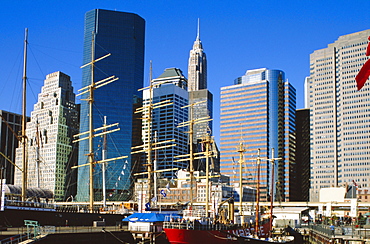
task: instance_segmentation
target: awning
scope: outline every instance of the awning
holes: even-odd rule
[[[175,218],[176,219],[181,218],[181,216],[177,214],[173,214],[155,213],[135,213],[123,219],[122,220],[122,221],[139,222],[162,222],[171,218]]]

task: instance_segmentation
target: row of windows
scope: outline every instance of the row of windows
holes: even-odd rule
[[[326,76],[328,77],[316,78],[314,80],[315,82],[327,80],[329,80],[333,78],[332,76]]]
[[[362,123],[365,124],[370,123],[370,119],[364,119],[366,120],[356,121],[357,120],[353,121],[347,121],[343,123],[343,125],[358,124]],[[350,128],[354,128],[352,127],[344,127],[344,129]],[[361,128],[363,128],[362,126]]]
[[[370,114],[357,114],[359,115],[349,116],[343,116],[343,120],[352,120],[361,118],[365,118],[370,117]]]
[[[361,51],[366,50],[366,47],[362,47],[362,48],[353,49],[345,51],[342,51],[341,53],[342,55],[350,53],[357,52]]]
[[[331,104],[334,102],[332,100],[328,100],[328,101],[315,102],[314,104],[315,106],[320,105],[327,104]],[[310,101],[311,105],[313,101],[311,99]],[[312,105],[309,107],[314,107]]]
[[[315,144],[321,144],[334,143],[334,140],[325,140],[321,141],[315,141]]]
[[[315,156],[315,159],[323,159],[330,158],[334,158],[334,154],[330,155],[327,155]]]
[[[346,162],[350,161],[354,161],[358,162],[363,161],[369,161],[370,159],[370,157],[348,157],[350,158],[345,158],[342,160]]]
[[[347,172],[352,171],[360,171],[365,172],[370,170],[370,168],[359,168],[355,167],[357,168],[345,168],[343,171]]]
[[[330,125],[321,126],[317,126],[316,125],[315,130],[318,131],[325,129],[333,128],[335,126],[332,124],[328,124]]]
[[[316,64],[316,68],[329,65],[332,65],[333,63],[331,60],[330,62],[326,62],[318,64]],[[315,61],[320,62],[318,60]]]
[[[363,57],[361,58],[360,58],[352,60],[342,61],[342,64],[352,63],[357,62],[361,62],[362,63],[368,59],[367,57]]]
[[[344,153],[344,156],[353,156],[362,155],[366,155],[370,154],[370,151],[363,151],[361,152],[356,152]]]
[[[316,160],[314,164],[330,164],[334,163],[334,160],[318,160],[317,162]]]

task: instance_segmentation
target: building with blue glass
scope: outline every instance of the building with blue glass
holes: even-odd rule
[[[103,117],[107,116],[107,124],[119,123],[120,131],[112,133],[107,136],[107,158],[113,158],[121,156],[128,156],[128,158],[109,162],[106,166],[106,187],[108,200],[124,200],[131,185],[130,177],[133,161],[130,154],[134,139],[141,136],[132,134],[142,130],[133,129],[133,111],[141,101],[142,95],[138,90],[143,87],[144,51],[145,29],[145,20],[136,14],[98,9],[94,9],[85,14],[83,64],[87,64],[93,59],[97,59],[110,53],[110,56],[95,63],[94,74],[94,83],[113,75],[119,78],[117,81],[101,87],[94,91],[93,121],[94,129],[103,126]],[[78,168],[78,192],[77,196],[79,201],[89,200],[89,166]],[[95,200],[101,199],[102,183],[101,165],[95,164],[94,169],[94,178]],[[82,99],[81,106],[81,118],[80,133],[89,131],[88,103]],[[79,165],[86,164],[88,160],[88,152],[89,146],[87,140],[82,140],[79,147]],[[82,88],[91,84],[91,64],[82,69]],[[94,138],[94,154],[95,160],[100,160],[102,156],[102,137]],[[80,97],[85,100],[89,94],[85,94]],[[95,56],[92,57],[92,50]]]
[[[153,87],[151,95],[149,90],[143,90],[143,100],[144,106],[149,106],[150,100],[155,104],[161,104],[157,107],[153,107],[151,125],[145,120],[143,120],[143,132],[142,132],[144,144],[148,144],[150,135],[152,143],[157,141],[156,148],[170,144],[175,144],[170,147],[162,147],[154,152],[157,163],[157,170],[176,168],[183,169],[187,168],[189,164],[188,161],[176,161],[175,156],[188,154],[188,128],[183,126],[178,126],[188,121],[188,108],[183,106],[188,106],[187,80],[180,69],[176,68],[168,68],[157,78],[152,81]],[[167,171],[161,173],[161,177],[170,178],[175,177],[176,171]],[[173,143],[162,143],[173,139]],[[152,130],[147,130],[150,126]]]
[[[260,163],[260,178],[261,200],[268,200],[271,190],[275,188],[273,196],[278,200],[289,201],[295,190],[291,183],[294,179],[295,151],[295,115],[296,99],[294,87],[286,81],[284,72],[280,70],[263,69],[248,70],[245,75],[236,79],[233,85],[221,88],[220,125],[220,143],[221,159],[220,166],[222,174],[229,175],[231,183],[239,183],[239,145],[243,142],[244,150],[243,185],[257,187],[257,152],[260,148],[260,155],[262,159]],[[268,158],[282,158],[275,161],[274,188],[271,187],[272,177],[272,165],[266,159]],[[272,149],[276,150],[275,155],[271,155]]]

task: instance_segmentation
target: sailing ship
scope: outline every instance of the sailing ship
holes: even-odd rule
[[[122,220],[125,215],[118,211],[115,214],[106,212],[102,213],[94,205],[94,194],[92,173],[93,165],[97,163],[103,163],[113,160],[121,159],[127,157],[124,156],[112,159],[105,159],[104,155],[102,161],[95,161],[92,152],[89,153],[89,163],[85,165],[90,166],[90,194],[89,211],[82,211],[83,206],[74,205],[72,206],[59,206],[52,202],[53,195],[50,190],[30,188],[27,187],[28,164],[27,160],[26,111],[26,87],[27,73],[26,75],[27,59],[28,29],[25,30],[24,51],[23,74],[23,92],[22,115],[22,131],[20,136],[14,134],[20,143],[22,151],[22,163],[21,168],[12,162],[5,155],[1,155],[7,160],[14,164],[21,172],[22,183],[22,187],[17,186],[7,185],[2,180],[1,189],[1,199],[0,226],[24,226],[24,220],[37,220],[40,225],[53,225],[57,226],[66,225],[72,226],[83,225],[92,225],[94,221],[103,221],[105,225],[115,225]],[[80,137],[75,142],[86,139],[92,144],[92,137],[101,136],[119,129],[107,130],[118,124],[108,125],[104,123],[103,127],[76,135],[75,137]],[[119,79],[112,76],[99,82],[92,81],[91,85],[85,87],[80,90],[82,94],[90,92],[88,101],[91,108],[93,101],[93,90]],[[44,198],[47,202],[33,201],[28,201],[29,196],[37,191],[39,193],[38,197]],[[94,66],[95,62],[109,56],[109,54],[96,60],[94,57],[94,52],[92,52],[92,61],[82,67],[90,65],[93,78]],[[21,195],[21,200],[9,199],[5,198],[5,191],[11,191],[13,194]],[[125,206],[116,205],[116,210],[119,210]],[[39,181],[38,170],[37,166],[37,181]],[[104,132],[93,134],[99,130]],[[103,208],[105,205],[105,201],[103,201]],[[94,35],[92,41],[94,43]],[[91,121],[90,126],[93,126]],[[36,152],[37,157],[39,152]]]
[[[219,221],[218,219],[204,218],[200,221],[196,219],[191,221],[183,221],[179,223],[172,221],[165,221],[163,228],[170,243],[173,244],[183,243],[181,244],[210,243],[220,244],[225,243],[238,243],[242,242],[255,243],[294,243],[294,236],[285,236],[276,238],[272,238],[272,204],[269,217],[261,221],[259,219],[259,177],[260,155],[258,149],[257,165],[258,169],[256,201],[257,199],[255,218],[254,222],[247,224],[233,224],[234,214],[234,203],[233,199],[229,199],[229,222]],[[244,151],[242,142],[239,147],[240,158],[239,162],[242,166],[243,161],[243,157],[242,155]],[[239,213],[242,214],[242,186],[241,186],[240,195],[240,206]],[[240,165],[240,183],[241,185],[242,168]],[[183,219],[187,219],[185,215]],[[207,191],[209,190],[207,186]]]

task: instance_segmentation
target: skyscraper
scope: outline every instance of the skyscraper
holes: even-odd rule
[[[294,196],[294,201],[302,201],[307,202],[309,201],[310,179],[310,127],[309,108],[301,109],[296,111],[296,172],[297,176],[296,183],[298,190],[297,194]]]
[[[192,114],[189,114],[189,120],[198,121],[193,126],[193,135],[192,140],[195,145],[195,152],[201,151],[202,145],[199,143],[209,135],[212,136],[213,132],[213,95],[207,88],[207,60],[206,55],[203,50],[203,46],[200,40],[200,32],[199,19],[198,21],[197,36],[189,55],[188,68],[188,82],[189,100],[189,104],[193,104],[192,109]],[[215,143],[212,144],[212,149],[215,155],[212,160],[213,164],[212,170],[218,171],[219,167],[219,159],[217,156],[219,153],[218,149]],[[205,170],[205,159],[200,159],[195,161],[195,170]],[[211,120],[199,123],[201,119],[208,118]]]
[[[161,102],[168,105],[155,108],[152,113],[151,138],[152,142],[156,141],[159,143],[174,139],[175,146],[160,149],[153,153],[157,153],[157,160],[158,164],[157,169],[184,168],[188,167],[188,162],[184,161],[180,162],[175,162],[175,156],[188,154],[188,136],[186,127],[178,127],[180,123],[188,121],[188,108],[181,108],[189,104],[188,103],[187,80],[180,69],[174,68],[168,68],[160,76],[152,81],[154,86],[153,90],[151,95],[149,90],[144,90],[143,99],[144,106],[149,104],[151,96],[152,98],[153,104]],[[144,143],[148,143],[148,129],[149,125],[144,120],[143,127],[143,139]],[[162,176],[169,178],[174,177],[175,171],[162,172]],[[167,144],[157,144],[163,146]]]
[[[17,114],[1,110],[0,109],[0,152],[6,156],[13,162],[15,162],[15,153],[18,146],[17,134],[12,134],[17,132],[21,131],[21,127],[22,115]],[[14,165],[7,160],[3,157],[0,162],[3,167],[0,171],[1,177],[5,177],[7,184],[14,184]]]
[[[236,79],[233,85],[221,88],[221,113],[220,124],[221,173],[229,175],[231,183],[239,183],[239,155],[238,151],[240,143],[243,143],[244,149],[243,184],[249,186],[256,187],[257,181],[257,152],[260,148],[261,156],[260,171],[261,200],[267,200],[271,191],[272,167],[266,158],[282,158],[275,162],[274,182],[276,186],[275,196],[277,200],[289,201],[295,190],[291,181],[294,180],[295,146],[295,104],[296,100],[294,87],[286,81],[284,72],[280,70],[264,69],[248,70],[245,75]],[[270,155],[273,148],[276,155]]]
[[[128,156],[128,158],[107,163],[106,180],[106,189],[110,200],[124,200],[127,196],[126,191],[132,186],[130,177],[132,164],[130,152],[133,141],[138,136],[132,134],[139,130],[133,130],[133,116],[134,104],[141,101],[142,93],[137,90],[143,86],[144,50],[145,28],[145,20],[136,14],[107,10],[95,9],[85,13],[83,63],[86,64],[92,61],[92,51],[94,51],[94,60],[111,53],[110,56],[95,63],[94,83],[113,75],[119,78],[118,80],[95,90],[93,113],[93,119],[94,129],[103,126],[103,117],[107,116],[107,124],[119,123],[120,131],[112,133],[107,136],[107,157],[112,158],[123,156]],[[83,201],[89,200],[89,167],[79,167],[78,172],[78,200]],[[94,187],[97,199],[101,199],[102,183],[101,165],[94,165]],[[80,132],[88,132],[88,102],[81,102],[81,125]],[[88,142],[85,140],[80,142],[79,153],[79,165],[87,163]],[[82,88],[91,84],[91,64],[82,69]],[[94,153],[96,161],[101,159],[102,138],[94,138]],[[81,99],[86,99],[89,94],[84,94]]]
[[[54,193],[54,197],[56,201],[63,201],[71,195],[76,195],[76,171],[70,168],[75,165],[77,158],[77,148],[72,143],[72,136],[78,132],[78,114],[77,107],[75,103],[75,95],[73,91],[72,83],[69,76],[61,72],[55,72],[46,76],[45,82],[41,92],[38,96],[38,100],[31,114],[31,120],[27,124],[26,128],[28,160],[27,184],[28,188],[40,188],[49,190]],[[16,149],[16,165],[22,168],[22,147]],[[20,170],[16,170],[15,185],[22,185],[22,174]]]
[[[343,186],[355,184],[364,187],[370,187],[370,121],[369,117],[370,105],[370,86],[368,82],[361,90],[357,92],[355,77],[367,59],[366,52],[370,30],[363,31],[341,36],[333,43],[329,44],[326,48],[315,50],[310,56],[309,99],[310,112],[311,172],[310,201],[318,201],[320,188]]]
[[[195,41],[193,45],[193,49],[191,51],[190,49],[190,54],[188,64],[188,90],[191,91],[195,91],[205,89],[207,89],[207,62],[206,55],[203,51],[203,48],[201,40],[200,42],[199,22],[198,20],[198,27],[197,36]]]

